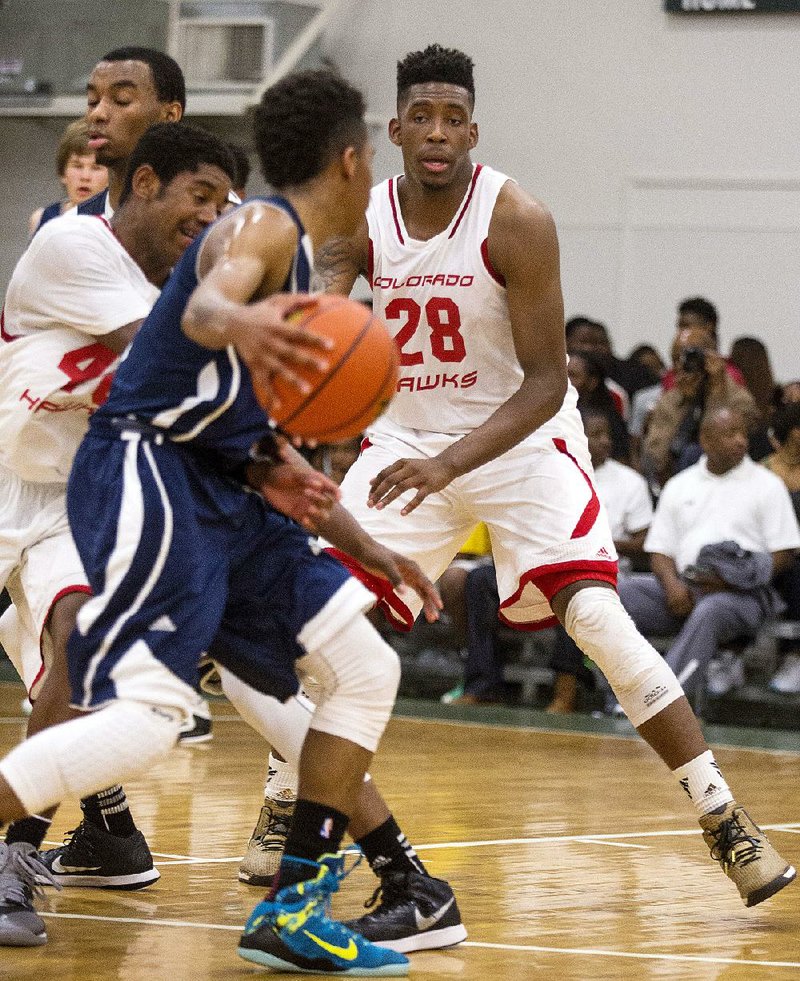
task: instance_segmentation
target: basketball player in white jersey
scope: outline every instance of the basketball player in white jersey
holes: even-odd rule
[[[120,354],[156,300],[160,287],[190,241],[219,215],[230,186],[235,165],[225,145],[210,134],[188,127],[162,126],[150,131],[135,153],[125,202],[110,224],[103,218],[70,214],[47,223],[19,261],[8,288],[3,316],[0,358],[0,583],[7,584],[13,603],[16,638],[4,644],[35,705],[28,729],[30,735],[69,717],[65,648],[78,609],[88,597],[89,588],[71,536],[66,515],[65,486],[75,452],[94,409],[105,399]],[[72,877],[63,848],[41,870],[51,868],[56,880],[131,889],[144,887],[159,878],[145,841],[134,825],[120,786],[82,800],[85,819],[77,837],[93,852],[92,875],[78,868]],[[50,823],[52,812],[25,818],[9,826],[0,867],[0,944],[36,945],[46,941],[43,924],[33,910],[21,884],[11,881],[23,858],[30,865]]]
[[[343,480],[341,501],[374,538],[417,561],[433,581],[439,577],[478,520],[486,523],[491,537],[504,623],[529,629],[560,621],[584,653],[602,668],[632,723],[669,767],[696,807],[707,845],[750,907],[789,884],[796,875],[742,808],[737,806],[676,678],[663,659],[636,630],[616,594],[616,556],[608,522],[593,485],[591,463],[572,387],[568,384],[557,234],[549,211],[503,174],[470,161],[477,142],[472,61],[464,53],[434,45],[408,55],[398,66],[397,116],[389,123],[389,139],[402,150],[405,173],[374,188],[363,231],[354,241],[330,243],[317,268],[326,265],[329,290],[348,294],[360,272],[369,278],[376,313],[394,328],[402,365],[397,394],[384,416],[368,431],[361,455]],[[409,628],[420,608],[373,580],[390,617]],[[370,936],[363,917],[357,929]]]

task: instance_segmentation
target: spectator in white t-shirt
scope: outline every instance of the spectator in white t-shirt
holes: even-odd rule
[[[800,543],[800,530],[787,489],[779,478],[747,457],[748,436],[744,416],[729,408],[719,405],[705,414],[700,427],[700,444],[704,454],[699,461],[669,480],[662,491],[644,546],[651,556],[652,574],[623,577],[618,587],[622,602],[640,630],[651,635],[677,634],[666,656],[690,699],[702,691],[707,667],[720,648],[737,637],[755,635],[770,612],[771,591],[769,580],[786,568]],[[718,575],[696,567],[701,547],[733,541],[756,563],[760,560],[768,572],[762,588],[738,588]]]
[[[645,479],[630,467],[611,458],[612,442],[610,428],[605,414],[589,408],[581,411],[594,471],[594,487],[608,514],[612,534],[620,559],[620,571],[629,571],[631,560],[642,556],[645,537],[653,515],[653,505]],[[563,628],[557,626],[554,646],[550,664],[555,673],[553,698],[545,711],[552,712],[572,712],[576,706],[578,680],[592,688],[595,678],[585,663],[582,653]]]

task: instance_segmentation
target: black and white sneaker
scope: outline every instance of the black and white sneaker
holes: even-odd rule
[[[83,820],[79,826],[68,834],[63,845],[57,848],[40,852],[41,861],[51,872],[54,880],[62,885],[127,890],[138,890],[150,885],[160,879],[160,873],[154,868],[151,854],[145,838],[139,830],[127,837],[118,837]]]
[[[381,877],[381,884],[365,906],[373,907],[380,894],[380,903],[363,916],[344,925],[357,932],[374,944],[402,953],[447,947],[463,942],[467,936],[452,889],[446,881],[426,876],[416,872],[387,873]]]
[[[207,742],[213,739],[211,712],[208,702],[204,698],[198,697],[192,708],[192,716],[181,726],[178,737],[178,743],[184,745],[192,745]]]

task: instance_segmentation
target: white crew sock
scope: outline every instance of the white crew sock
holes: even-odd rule
[[[708,814],[733,801],[733,796],[711,751],[708,750],[672,772],[687,794],[700,815]]]
[[[298,773],[293,765],[285,761],[277,759],[270,751],[268,763],[268,774],[264,790],[265,798],[283,801],[296,800],[298,792]]]

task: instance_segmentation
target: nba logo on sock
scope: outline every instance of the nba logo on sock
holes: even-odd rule
[[[320,836],[325,839],[329,839],[333,828],[333,818],[329,817],[324,820],[324,821],[321,827],[320,832]]]

